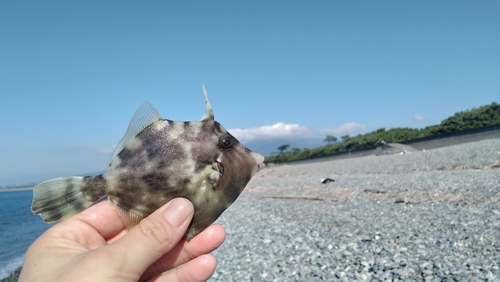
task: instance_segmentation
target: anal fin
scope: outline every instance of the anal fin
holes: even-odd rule
[[[128,210],[128,209],[124,207],[115,200],[109,197],[108,196],[108,201],[118,215],[121,221],[123,222],[127,229],[130,229],[138,224],[143,218],[144,217],[140,215]]]

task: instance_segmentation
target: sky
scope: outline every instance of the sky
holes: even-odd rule
[[[54,177],[104,171],[114,147],[125,133],[129,122],[137,108],[147,99],[165,119],[182,121],[197,120],[204,116],[203,83],[206,87],[216,119],[244,144],[249,146],[274,140],[287,140],[293,147],[306,142],[320,145],[326,135],[356,135],[382,128],[405,127],[420,128],[439,123],[454,113],[500,101],[500,1],[290,1],[0,1],[0,187],[36,182]]]

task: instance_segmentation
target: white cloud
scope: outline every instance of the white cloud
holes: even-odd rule
[[[366,128],[364,125],[353,122],[345,123],[337,127],[333,128],[324,129],[319,132],[315,132],[304,126],[297,124],[287,124],[280,122],[273,125],[266,125],[259,127],[245,129],[237,128],[227,130],[240,141],[245,142],[256,140],[284,138],[295,138],[316,136],[326,134],[340,136],[354,132]]]
[[[265,125],[260,127],[244,129],[236,128],[227,130],[240,141],[249,141],[257,139],[270,139],[284,137],[296,137],[310,135],[313,133],[307,127],[296,124],[287,124],[280,122],[273,125]]]
[[[423,121],[424,119],[422,116],[415,114],[413,118],[413,120],[419,122],[419,121]]]
[[[364,129],[367,127],[363,125],[353,122],[348,122],[350,123],[345,123],[339,126],[334,128],[330,128],[321,130],[321,133],[325,134],[341,136],[347,134],[354,132],[358,130]]]

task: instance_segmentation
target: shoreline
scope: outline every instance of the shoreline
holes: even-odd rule
[[[6,188],[0,189],[0,193],[3,192],[7,192],[22,191],[26,191],[33,190],[33,187],[35,186],[29,186],[25,187],[10,188]]]
[[[0,282],[17,282],[18,280],[21,269],[21,267],[20,267],[13,272],[7,277],[0,280]]]

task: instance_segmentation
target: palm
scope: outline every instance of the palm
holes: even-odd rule
[[[223,228],[219,225],[212,225],[193,239],[188,244],[183,238],[167,253],[139,274],[132,269],[124,267],[129,259],[133,254],[127,254],[121,257],[115,252],[110,251],[127,232],[127,231],[115,212],[106,201],[101,201],[73,217],[53,226],[49,230],[36,240],[27,252],[25,261],[32,261],[37,262],[30,265],[25,264],[19,281],[28,281],[37,280],[37,273],[49,272],[52,277],[44,277],[44,280],[89,281],[145,281],[159,275],[163,272],[181,265],[194,262],[190,260],[211,252],[223,242],[225,235]],[[30,270],[25,272],[25,268]]]

